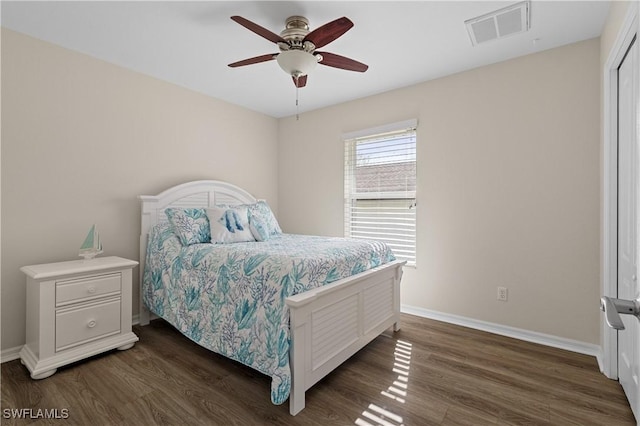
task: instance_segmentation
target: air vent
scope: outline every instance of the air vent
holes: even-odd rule
[[[479,44],[528,31],[530,27],[530,1],[524,1],[478,17],[465,21],[472,44],[475,46]]]

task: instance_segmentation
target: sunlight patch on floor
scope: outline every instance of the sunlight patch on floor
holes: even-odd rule
[[[398,374],[397,379],[385,390],[381,391],[381,395],[399,403],[405,403],[405,399],[407,395],[411,356],[412,344],[401,340],[397,340],[394,354],[394,363],[392,371]],[[403,426],[403,418],[387,409],[371,403],[368,407],[354,423],[359,426]]]

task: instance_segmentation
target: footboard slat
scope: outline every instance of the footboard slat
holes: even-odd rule
[[[313,361],[315,365],[316,357],[320,357],[325,353],[331,350],[331,345],[336,341],[346,338],[353,339],[357,339],[358,335],[357,331],[358,321],[357,316],[354,312],[350,314],[345,314],[331,318],[324,322],[319,327],[315,319],[312,320],[312,348],[314,356]]]
[[[292,379],[290,402],[290,412],[293,416],[305,407],[305,391],[354,354],[381,333],[390,327],[395,331],[399,329],[399,318],[400,312],[399,289],[404,261],[395,261],[311,291],[287,298],[286,302],[290,310],[290,334],[291,343],[290,360]]]
[[[393,304],[389,302],[393,300],[393,281],[388,281],[364,290],[364,324],[369,326],[369,329],[365,329],[365,333],[367,333],[374,327],[388,318],[393,315]]]

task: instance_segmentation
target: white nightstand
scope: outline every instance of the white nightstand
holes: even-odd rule
[[[20,268],[27,276],[26,309],[26,343],[20,352],[21,361],[29,370],[33,379],[43,379],[55,373],[58,367],[116,348],[122,350],[130,349],[139,338],[131,331],[132,305],[132,270],[139,262],[114,256],[82,260],[27,266]]]

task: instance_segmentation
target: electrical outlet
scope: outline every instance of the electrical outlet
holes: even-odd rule
[[[508,299],[508,289],[505,287],[497,287],[497,300],[502,301],[507,301]]]

